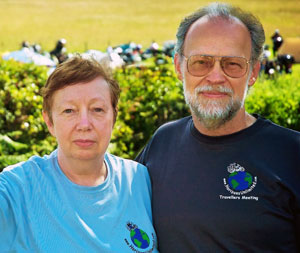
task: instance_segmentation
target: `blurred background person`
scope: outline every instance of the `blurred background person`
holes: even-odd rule
[[[55,48],[51,51],[50,52],[51,57],[57,60],[59,64],[67,60],[68,58],[66,47],[66,43],[67,43],[66,39],[61,39],[57,41]]]
[[[274,33],[271,38],[272,39],[273,47],[273,56],[275,57],[278,51],[278,50],[282,44],[283,42],[283,38],[279,32],[279,29],[276,29]]]

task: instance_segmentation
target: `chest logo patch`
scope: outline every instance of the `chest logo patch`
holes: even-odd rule
[[[236,195],[243,195],[252,191],[255,187],[257,183],[257,177],[246,171],[245,168],[240,165],[236,163],[231,163],[227,168],[228,173],[229,171],[229,175],[228,177],[223,179],[224,185],[225,187],[231,194]]]
[[[144,250],[150,247],[151,241],[148,235],[148,234],[131,222],[127,222],[126,228],[128,229],[130,233],[130,238],[131,242],[130,244],[129,240],[125,239],[126,244],[135,252],[142,252],[136,249],[139,249]],[[154,234],[152,234],[152,243],[153,245],[151,249],[145,252],[149,253],[153,251],[155,247],[155,241]],[[141,251],[144,252],[146,251]]]

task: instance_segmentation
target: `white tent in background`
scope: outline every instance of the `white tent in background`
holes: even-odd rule
[[[15,51],[8,53],[5,54],[1,57],[5,60],[13,59],[16,61],[22,62],[25,63],[33,63],[36,65],[41,65],[45,66],[52,67],[56,66],[56,63],[52,60],[46,56],[39,54],[34,52],[28,48],[25,47],[18,51]]]
[[[80,55],[84,58],[92,58],[101,63],[103,63],[107,65],[111,68],[113,69],[117,67],[120,67],[125,64],[124,63],[123,59],[116,53],[114,52],[103,53],[103,52],[96,50],[89,50],[84,53],[83,53]]]

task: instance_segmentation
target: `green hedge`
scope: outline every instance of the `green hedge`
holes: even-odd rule
[[[294,73],[290,75],[280,75],[272,80],[268,79],[263,75],[256,84],[251,88],[246,101],[246,110],[249,112],[254,113],[256,112],[278,124],[285,127],[300,131],[300,66],[294,66]]]
[[[112,143],[110,147],[110,151],[115,154],[125,157],[134,158],[149,139],[153,133],[159,126],[168,121],[177,119],[186,116],[189,112],[184,100],[182,85],[178,80],[170,63],[164,65],[140,68],[126,68],[115,71],[115,76],[121,86],[122,90],[120,98],[118,119],[116,125],[112,138]]]
[[[157,66],[151,64],[147,67],[129,67],[116,70],[115,76],[122,88],[119,106],[119,115],[113,133],[109,151],[117,155],[130,158],[134,158],[158,127],[168,121],[183,117],[189,114],[183,96],[182,85],[177,78],[170,59],[166,64]],[[47,78],[47,69],[30,64],[23,64],[10,61],[0,61],[0,171],[6,166],[26,159],[34,154],[43,155],[52,151],[56,145],[54,138],[50,136],[41,116],[42,106],[42,99],[38,92],[45,83]],[[249,112],[255,112],[283,126],[300,130],[300,67],[291,75],[283,75],[274,80],[262,78],[251,89],[245,106]]]
[[[44,85],[47,78],[47,69],[42,67],[38,67],[32,64],[24,64],[11,61],[6,61],[0,60],[0,169],[6,166],[23,160],[34,154],[38,154],[42,155],[51,152],[55,144],[55,140],[48,133],[46,126],[43,121],[42,114],[42,99],[39,93],[40,88]]]

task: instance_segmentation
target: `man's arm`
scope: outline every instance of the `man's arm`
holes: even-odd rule
[[[145,146],[140,153],[139,153],[135,159],[135,161],[140,162],[138,163],[144,164],[145,150]]]
[[[297,246],[298,248],[298,252],[300,252],[300,203],[298,203],[298,205],[296,207],[296,212],[295,216],[296,220],[295,224],[296,238]]]
[[[135,159],[135,161],[136,161],[146,166],[147,159],[148,153],[149,150],[153,140],[154,136],[154,134],[152,137],[146,145],[140,152]]]

